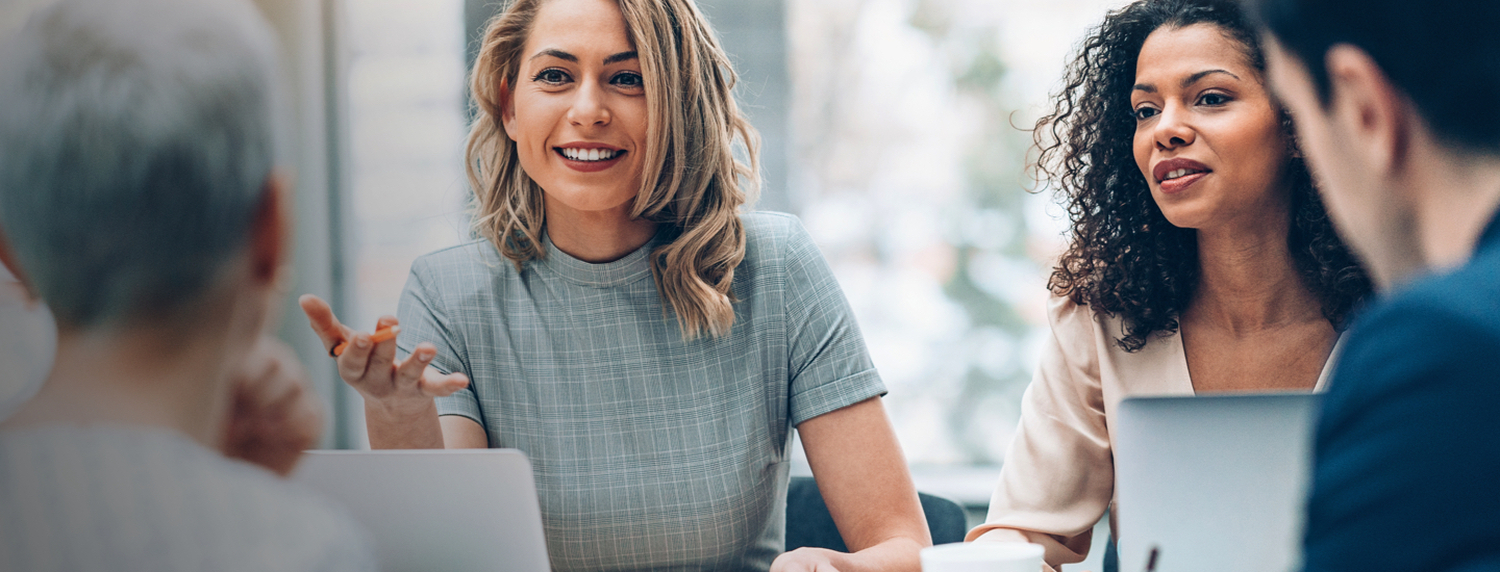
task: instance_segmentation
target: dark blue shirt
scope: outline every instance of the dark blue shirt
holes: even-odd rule
[[[1418,280],[1373,305],[1350,330],[1324,402],[1316,433],[1314,470],[1305,539],[1305,563],[1307,571],[1461,571],[1500,570],[1500,225],[1492,220],[1470,262],[1456,270]]]

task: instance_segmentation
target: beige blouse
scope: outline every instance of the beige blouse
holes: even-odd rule
[[[1053,296],[1049,304],[1050,337],[1043,350],[1039,367],[1023,398],[1020,423],[1004,463],[985,523],[968,532],[966,540],[1035,542],[1045,548],[1045,562],[1052,567],[1082,561],[1090,548],[1092,529],[1114,500],[1113,437],[1108,428],[1115,424],[1118,405],[1126,396],[1194,394],[1180,335],[1153,339],[1136,353],[1125,352],[1115,341],[1123,335],[1120,319],[1108,316],[1098,320],[1090,308],[1077,305],[1066,297]],[[1326,363],[1314,391],[1323,389],[1330,367]]]

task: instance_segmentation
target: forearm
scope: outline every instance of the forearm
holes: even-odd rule
[[[443,449],[445,444],[435,401],[431,399],[422,404],[398,408],[387,407],[374,400],[366,399],[365,404],[366,425],[371,447],[375,449]]]
[[[816,553],[841,572],[857,570],[892,571],[920,569],[919,550],[932,542],[917,492],[908,472],[895,435],[886,417],[880,398],[872,398],[804,422],[798,429],[821,493],[850,553],[824,552]]]

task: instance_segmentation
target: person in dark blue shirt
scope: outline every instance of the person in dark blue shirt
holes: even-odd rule
[[[1304,564],[1308,571],[1374,570],[1500,571],[1500,299],[1500,104],[1500,3],[1486,0],[1251,0],[1252,10],[1265,26],[1271,83],[1295,119],[1300,144],[1320,182],[1325,201],[1339,231],[1370,270],[1382,294],[1352,325],[1325,399],[1316,434],[1313,482],[1307,509]]]

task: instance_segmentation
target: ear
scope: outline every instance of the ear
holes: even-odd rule
[[[290,180],[282,171],[273,171],[266,179],[259,204],[252,223],[249,249],[252,279],[258,284],[273,286],[282,278],[281,274],[289,261],[290,229]]]
[[[28,278],[16,260],[9,246],[7,238],[2,228],[0,230],[0,262],[16,279],[20,284],[21,288],[25,293],[27,299],[33,301],[37,300],[32,288],[30,287]]]
[[[506,136],[514,142],[515,136],[513,135],[516,131],[513,93],[504,78],[498,80],[498,86],[496,92],[498,96],[501,120]]]
[[[1330,113],[1346,128],[1347,145],[1363,156],[1364,164],[1383,173],[1391,173],[1402,168],[1411,144],[1412,111],[1401,92],[1396,88],[1370,55],[1358,47],[1347,44],[1339,44],[1331,47],[1326,55],[1326,67],[1330,82]]]

